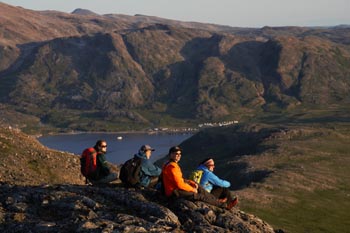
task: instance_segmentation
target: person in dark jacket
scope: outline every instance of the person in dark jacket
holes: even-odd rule
[[[213,173],[215,166],[214,160],[211,158],[207,158],[201,162],[197,170],[202,170],[203,172],[200,182],[200,184],[205,190],[221,200],[226,201],[231,204],[232,207],[236,205],[238,201],[237,197],[233,197],[229,189],[228,188],[232,185],[229,181],[221,179],[216,175]]]
[[[111,172],[107,161],[105,157],[105,155],[107,151],[107,142],[104,140],[98,140],[95,145],[94,148],[97,153],[97,164],[96,173],[94,178],[89,178],[89,181],[93,184],[102,184],[109,183],[117,179],[118,177],[119,176],[115,173]]]
[[[152,153],[155,149],[150,146],[151,145],[142,145],[137,154],[133,155],[136,157],[142,158],[141,159],[140,180],[140,181],[139,185],[143,187],[150,187],[152,188],[157,184],[159,175],[161,174],[161,168],[158,167],[151,162],[150,159]]]

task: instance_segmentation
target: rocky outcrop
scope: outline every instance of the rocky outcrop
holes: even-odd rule
[[[36,139],[9,127],[0,127],[0,158],[2,162],[0,166],[0,232],[273,232],[273,227],[256,217],[245,213],[236,208],[229,211],[200,202],[192,202],[184,200],[169,200],[155,190],[151,189],[125,189],[118,180],[107,186],[86,186],[80,172],[79,156],[48,149],[40,144]],[[112,170],[118,173],[118,166],[112,166]]]
[[[163,199],[155,190],[144,190],[126,189],[118,185],[103,187],[76,185],[15,186],[5,184],[0,184],[0,232],[7,232],[270,232],[274,232],[273,228],[265,222],[254,216],[235,209],[229,211],[205,204],[201,202],[192,202],[184,200],[172,201]]]

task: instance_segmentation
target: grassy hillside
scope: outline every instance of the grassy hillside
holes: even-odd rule
[[[84,180],[80,173],[79,157],[75,155],[50,149],[39,143],[36,139],[10,127],[6,127],[0,124],[0,157],[1,161],[0,166],[0,183],[4,183],[14,185],[32,185],[55,184],[64,184],[68,183],[73,184],[84,184]]]
[[[275,229],[279,228],[289,232],[347,232],[350,227],[350,215],[348,211],[350,207],[350,154],[350,123],[336,123],[328,121],[328,123],[297,124],[293,123],[285,124],[255,124],[237,125],[233,127],[210,129],[201,132],[182,144],[184,151],[181,163],[186,175],[205,157],[214,157],[216,164],[216,173],[220,176],[231,181],[233,190],[240,198],[240,208],[245,211],[253,213],[271,223]]]
[[[343,126],[338,125],[337,129],[308,128],[296,131],[296,135],[288,140],[281,140],[275,150],[252,159],[245,157],[242,161],[247,161],[251,167],[268,169],[274,172],[262,183],[252,183],[245,189],[238,192],[242,200],[241,209],[255,213],[276,226],[285,229],[289,232],[346,232],[350,226],[350,216],[348,212],[350,205],[350,172],[348,168],[350,163],[349,153],[350,149],[349,141],[350,137],[349,125]]]

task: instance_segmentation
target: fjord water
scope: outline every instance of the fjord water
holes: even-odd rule
[[[84,133],[82,134],[70,134],[46,136],[40,137],[38,140],[44,145],[50,148],[80,155],[85,148],[94,146],[97,140],[102,139],[106,140],[108,145],[106,159],[110,162],[116,164],[121,164],[138,152],[139,148],[144,144],[150,144],[155,150],[152,154],[151,161],[154,161],[165,156],[171,146],[178,145],[183,141],[193,135],[189,134],[153,134],[151,135],[143,133],[110,134],[98,133]],[[121,140],[117,139],[122,136]]]

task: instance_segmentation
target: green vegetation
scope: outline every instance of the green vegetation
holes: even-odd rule
[[[281,161],[286,165],[276,172],[281,173],[279,182],[280,186],[276,186],[267,181],[268,185],[272,185],[274,188],[267,191],[272,195],[280,197],[272,201],[271,205],[265,205],[261,206],[258,201],[255,201],[254,208],[249,202],[242,202],[242,208],[247,210],[256,214],[270,223],[289,232],[345,232],[350,226],[348,211],[350,207],[350,171],[348,167],[350,160],[349,154],[350,148],[349,142],[350,134],[340,134],[336,131],[329,131],[329,129],[320,128],[314,133],[305,137],[297,137],[291,144],[290,141],[287,149],[278,152],[285,152],[286,156],[282,156],[281,160],[288,160],[288,163]],[[302,166],[302,169],[295,170],[288,178],[292,178],[292,185],[287,183],[291,181],[283,177],[283,173],[293,168]],[[344,124],[343,129],[349,130],[349,125]],[[293,198],[293,202],[287,201]]]
[[[339,110],[329,113],[322,111],[314,110],[304,114],[296,113],[280,117],[277,124],[268,124],[254,123],[209,129],[201,132],[183,143],[184,155],[181,161],[186,174],[204,157],[213,156],[216,162],[216,174],[231,181],[234,191],[240,198],[240,207],[244,212],[252,213],[265,220],[275,228],[295,233],[310,232],[346,232],[350,227],[350,221],[348,211],[350,207],[350,170],[348,166],[350,162],[350,122],[335,122],[336,117],[343,116],[346,120],[346,111]],[[311,121],[314,115],[314,122]]]
[[[29,168],[36,172],[40,171],[39,170],[39,162],[36,160],[30,160],[28,163]]]
[[[39,176],[45,176],[48,181],[53,183],[58,180],[57,174],[55,174],[52,172],[52,168],[51,168],[45,164],[41,161],[35,160],[32,160],[28,161],[28,167]]]
[[[249,213],[253,213],[263,219],[267,222],[273,225],[275,229],[282,229],[288,232],[340,232],[347,232],[350,226],[348,211],[350,207],[349,196],[349,189],[343,190],[336,189],[334,190],[317,190],[313,192],[296,192],[287,196],[286,199],[292,197],[296,200],[293,204],[285,200],[278,200],[269,205],[264,205],[263,209],[257,200],[253,203],[249,203],[242,201],[240,205],[241,209]],[[276,195],[281,195],[284,193],[279,193],[277,189]]]

